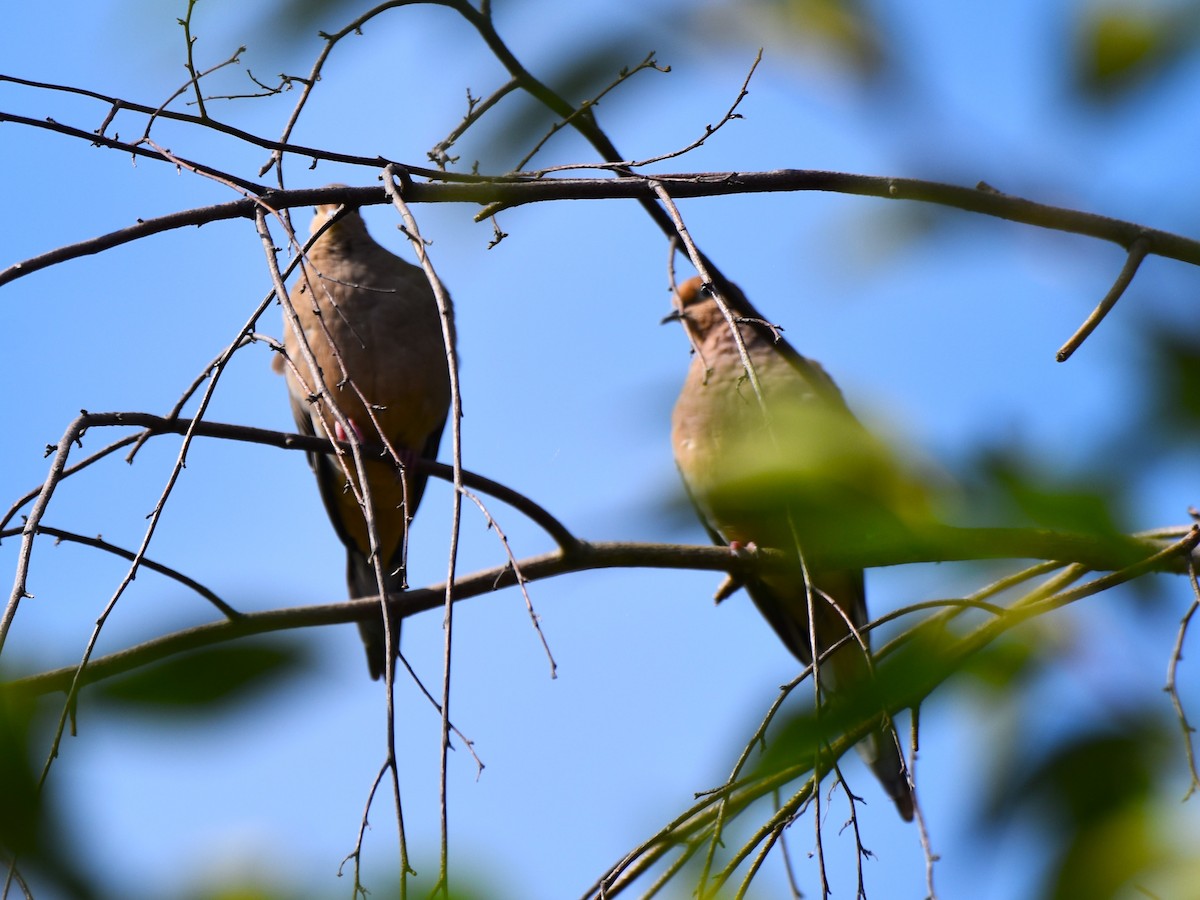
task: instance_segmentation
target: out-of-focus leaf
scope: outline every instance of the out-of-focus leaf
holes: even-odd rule
[[[1163,861],[1166,854],[1158,843],[1150,818],[1150,810],[1143,806],[1132,806],[1077,831],[1051,872],[1045,896],[1058,900],[1077,900],[1117,896],[1149,868]]]
[[[317,895],[308,891],[300,891],[255,880],[194,890],[187,894],[187,900],[315,900]],[[436,895],[451,900],[500,900],[515,895],[499,890],[497,885],[506,883],[491,873],[475,870],[461,862],[453,871],[449,891],[441,890]],[[438,861],[434,859],[418,863],[415,867],[421,876],[408,879],[409,896],[427,897],[432,895],[430,889],[438,871]],[[401,896],[399,880],[379,878],[363,885],[367,896],[385,898]]]
[[[834,58],[865,78],[878,74],[884,61],[885,49],[880,30],[869,5],[855,0],[718,0],[687,7],[698,25],[727,44],[731,38],[761,45],[764,37],[770,38],[772,50],[807,56],[818,54]]]
[[[773,404],[769,396],[770,428],[728,442],[725,458],[738,460],[735,472],[713,473],[708,491],[709,505],[721,523],[746,523],[740,528],[759,545],[787,549],[798,539],[806,554],[821,555],[825,549],[863,542],[903,543],[910,530],[934,524],[929,488],[899,455],[840,410],[819,404]]]
[[[998,772],[983,822],[993,827],[1019,817],[1027,819],[1042,835],[1054,854],[1041,896],[1071,900],[1075,898],[1116,896],[1149,869],[1165,862],[1166,854],[1159,836],[1154,835],[1155,793],[1172,735],[1162,717],[1149,714],[1125,717],[1106,730],[1078,733],[1038,759],[1014,759],[1006,771]]]
[[[1077,28],[1074,66],[1080,90],[1098,99],[1110,99],[1139,85],[1178,62],[1183,55],[1196,49],[1198,16],[1195,9],[1173,9],[1142,2],[1108,4],[1087,9]]]
[[[1108,537],[1121,533],[1120,521],[1123,517],[1124,486],[1113,473],[1097,471],[1071,474],[1051,472],[1012,448],[993,448],[980,455],[974,467],[977,495],[973,499],[994,524],[1006,520],[1010,523]]]
[[[1020,635],[1006,634],[966,660],[962,668],[963,674],[968,675],[978,684],[1000,693],[1007,693],[1019,690],[1041,669],[1041,657],[1023,631]]]
[[[1162,431],[1167,437],[1191,441],[1200,440],[1200,332],[1188,332],[1175,328],[1157,328],[1149,332],[1146,338],[1149,347],[1150,375],[1151,381],[1148,393],[1148,426]]]
[[[7,872],[9,862],[15,857],[18,871],[38,884],[54,885],[60,892],[57,896],[84,898],[95,896],[92,888],[77,871],[69,842],[62,833],[62,824],[47,788],[39,790],[38,781],[45,749],[38,747],[33,726],[34,706],[18,697],[16,693],[0,686],[0,872]]]
[[[1151,749],[1161,746],[1161,723],[1156,719],[1128,721],[1120,733],[1082,735],[1055,750],[1039,763],[1034,762],[1025,779],[1012,787],[1015,791],[1028,797],[1037,797],[1053,807],[1052,817],[1067,827],[1076,829],[1115,814],[1126,805],[1144,803],[1154,782],[1154,771],[1162,761]]]
[[[299,645],[281,641],[255,641],[194,651],[98,684],[93,689],[92,699],[136,710],[185,714],[212,713],[262,691],[303,668],[308,658]]]
[[[815,715],[811,708],[790,716],[768,733],[765,751],[756,762],[755,775],[767,775],[800,764],[810,767],[818,750],[850,731],[878,722],[882,710],[908,707],[919,702],[956,672],[964,662],[953,636],[937,628],[929,627],[919,632],[899,650],[877,664],[875,680],[852,685],[840,685],[829,696],[819,715]],[[811,693],[811,685],[806,683],[796,688],[801,698]]]
[[[301,895],[285,889],[268,886],[252,885],[238,885],[205,890],[188,895],[190,900],[300,900]]]
[[[817,40],[833,50],[863,75],[873,75],[878,71],[883,55],[878,28],[865,4],[851,0],[761,0],[769,7],[777,8],[779,21],[805,40]]]
[[[11,691],[0,690],[0,846],[21,855],[27,854],[34,848],[40,828],[40,802],[38,796],[36,772],[30,754],[30,723],[31,709],[28,704],[18,702]]]

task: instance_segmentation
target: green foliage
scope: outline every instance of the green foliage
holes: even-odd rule
[[[1051,529],[1111,537],[1123,532],[1125,486],[1112,471],[1095,470],[1075,473],[1053,471],[1047,464],[1032,460],[1017,448],[991,448],[981,454],[974,465],[971,477],[973,481],[972,503],[991,521],[1023,526]]]
[[[159,715],[165,712],[183,716],[220,714],[234,704],[257,698],[261,693],[297,675],[308,663],[307,655],[298,643],[277,638],[269,641],[259,640],[208,648],[173,657],[160,663],[97,684],[89,693],[89,702],[99,702],[116,707]]]
[[[1086,11],[1077,26],[1075,70],[1080,90],[1096,99],[1114,99],[1135,89],[1179,62],[1184,55],[1195,50],[1200,20],[1200,10],[1194,4],[1171,7],[1139,2],[1105,3]]]
[[[38,754],[44,753],[44,742],[36,727],[36,706],[19,697],[17,692],[0,683],[0,874],[0,884],[4,881],[11,863],[15,861],[18,873],[24,876],[36,876],[66,897],[87,898],[93,895],[91,887],[77,869],[52,792],[39,785],[43,761]]]
[[[1008,772],[1001,770],[992,787],[992,797],[982,824],[990,830],[1019,821],[1038,832],[1051,851],[1051,862],[1040,896],[1062,900],[1111,897],[1146,883],[1156,869],[1186,866],[1186,859],[1174,858],[1155,817],[1169,815],[1158,792],[1163,770],[1171,765],[1177,749],[1171,723],[1163,716],[1139,712],[1077,733],[1038,757],[1011,759]]]
[[[1150,381],[1148,393],[1147,416],[1143,428],[1171,439],[1184,442],[1190,447],[1200,435],[1200,333],[1172,328],[1151,329],[1146,338],[1149,350],[1149,369]]]

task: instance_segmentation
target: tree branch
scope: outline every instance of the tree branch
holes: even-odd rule
[[[642,199],[655,196],[655,182],[666,187],[674,199],[753,193],[818,191],[931,203],[1039,227],[1106,240],[1129,250],[1139,241],[1145,244],[1146,253],[1200,266],[1200,241],[1124,220],[1040,203],[987,190],[921,180],[822,171],[785,169],[765,172],[686,173],[587,179],[549,178],[533,181],[517,175],[470,183],[405,183],[403,191],[408,203],[491,203],[495,205],[476,215],[477,221],[498,209],[551,200],[608,199]],[[277,209],[343,202],[357,207],[391,203],[382,187],[334,187],[293,190],[271,190],[251,184],[247,189],[262,190],[257,199],[246,199],[173,213],[24,260],[0,272],[0,285],[63,261],[89,255],[160,232],[218,221],[253,217],[260,202]],[[0,121],[17,119],[0,113]]]
[[[1200,531],[1185,530],[1183,538],[1168,545],[1128,538],[1129,549],[1140,548],[1135,560],[1123,562],[1124,554],[1099,559],[1095,540],[1087,536],[1055,534],[1019,529],[948,529],[953,532],[979,532],[979,539],[994,552],[982,558],[1035,558],[1045,554],[1069,560],[1069,547],[1092,559],[1088,566],[1115,572],[1078,588],[1011,610],[992,622],[1001,622],[1001,631],[1022,621],[1150,571],[1186,571],[1188,553],[1200,537]],[[336,603],[245,613],[234,619],[210,623],[170,634],[89,662],[80,680],[81,686],[199,647],[268,632],[361,621],[379,615],[378,597]],[[524,581],[534,581],[570,573],[607,568],[653,568],[725,571],[746,575],[789,564],[786,554],[763,549],[753,556],[734,555],[722,547],[577,540],[568,551],[558,550],[521,561],[518,568]],[[454,602],[490,593],[517,583],[516,569],[507,564],[462,577],[451,588]],[[395,617],[402,618],[444,606],[448,586],[441,584],[389,597]],[[35,695],[67,688],[78,667],[70,666],[11,682],[16,689]],[[856,558],[838,562],[838,567],[861,567],[881,564],[874,547],[858,548]],[[923,553],[890,559],[895,563],[974,558],[946,555],[955,549],[947,546],[931,556]],[[880,652],[888,656],[890,645]]]

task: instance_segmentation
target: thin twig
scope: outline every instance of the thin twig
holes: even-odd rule
[[[444,171],[447,163],[456,161],[457,157],[452,158],[446,153],[464,133],[490,109],[503,98],[521,86],[514,77],[486,98],[481,100],[472,96],[468,89],[467,94],[468,110],[462,121],[447,137],[437,143],[427,154],[428,158],[438,166],[439,170]]]
[[[1057,362],[1065,362],[1098,326],[1124,293],[1133,279],[1140,265],[1151,250],[1149,241],[1138,237],[1129,248],[1126,261],[1116,280],[1108,292],[1085,321],[1057,352],[1056,357]]]
[[[848,826],[852,829],[856,848],[856,896],[859,900],[865,900],[866,895],[863,862],[875,855],[864,845],[857,810],[857,804],[862,801],[851,789],[838,763],[835,762],[833,768],[836,778],[836,783],[841,789],[847,800],[849,808],[849,817],[840,830],[844,831]]]
[[[909,776],[913,786],[914,812],[925,862],[925,869],[927,892],[927,900],[938,900],[934,882],[935,864],[940,858],[934,851],[919,793],[916,789],[916,769],[919,752],[919,731],[921,704],[913,704],[911,711],[911,752],[908,766]]]
[[[557,664],[541,626],[541,620],[533,606],[526,582],[520,571],[520,564],[513,551],[506,534],[478,495],[464,488],[461,493],[474,503],[484,517],[488,529],[495,532],[508,560],[509,566],[514,572],[517,586],[522,594],[531,623],[541,643],[549,664],[551,679],[557,679]]]
[[[354,871],[353,898],[361,897],[366,898],[369,894],[361,880],[362,858],[362,850],[366,832],[369,827],[369,816],[374,797],[382,780],[392,766],[392,761],[388,760],[381,766],[369,790],[361,818],[354,849],[343,859],[336,872],[340,878],[347,861],[354,860]]]
[[[204,104],[204,100],[199,82],[200,78],[196,71],[194,63],[194,46],[196,39],[191,32],[191,22],[193,11],[198,0],[188,0],[188,4],[186,14],[179,22],[184,31],[186,50],[186,60],[185,64],[190,76],[190,83],[194,88],[197,106],[201,118],[207,119],[207,114]]]
[[[654,156],[639,160],[628,160],[619,162],[587,163],[573,163],[554,166],[538,170],[537,174],[542,176],[563,171],[635,169],[667,160],[680,157],[698,148],[727,124],[733,120],[742,118],[736,110],[749,93],[749,83],[762,59],[762,50],[760,47],[735,100],[716,125],[706,125],[703,135],[681,148]],[[663,71],[669,71],[671,67],[666,67]]]
[[[317,437],[254,427],[161,416],[140,412],[84,413],[74,423],[72,442],[81,438],[88,429],[108,426],[137,427],[152,435],[193,433],[197,436],[251,443],[302,452],[349,453],[352,444]],[[579,542],[577,538],[547,510],[528,497],[500,483],[474,472],[463,470],[463,483],[466,487],[484,492],[518,510],[541,528],[568,554]],[[433,461],[418,458],[407,461],[408,468],[422,474],[452,482],[453,467]],[[64,477],[139,439],[141,432],[124,438],[63,471]],[[0,523],[1,528],[29,501],[37,498],[42,490],[41,486],[22,497]],[[373,457],[384,451],[383,445],[363,443],[366,454]],[[60,442],[49,447],[53,453],[61,446]]]
[[[141,561],[141,567],[154,571],[180,583],[192,590],[207,600],[224,615],[229,618],[237,617],[241,614],[205,586],[175,569],[143,557]],[[36,529],[37,534],[43,534],[61,541],[76,543],[95,548],[130,561],[136,557],[133,552],[105,541],[99,537],[89,537],[49,526],[39,525]],[[22,533],[22,529],[9,529],[0,532],[0,539],[17,535]]]
[[[451,407],[449,419],[451,425],[452,445],[453,486],[452,517],[445,592],[443,629],[444,637],[441,746],[440,757],[440,796],[441,826],[439,880],[435,891],[449,898],[448,843],[448,752],[450,748],[450,700],[454,594],[458,549],[461,527],[463,483],[461,425],[462,405],[452,308],[448,295],[432,264],[416,221],[403,198],[398,182],[399,173],[391,166],[386,166],[383,173],[384,187],[404,222],[406,233],[424,271],[438,306],[451,389]]]
[[[61,472],[60,482],[128,445],[137,441],[140,435],[127,435],[72,465],[65,467]],[[24,506],[38,497],[43,489],[44,484],[29,491],[14,502],[4,516],[0,518],[0,529],[3,529]],[[56,452],[58,445],[47,445],[47,455]],[[79,432],[76,438],[82,447],[82,440],[84,427]]]
[[[1178,691],[1177,675],[1178,664],[1183,660],[1183,649],[1189,624],[1200,605],[1200,582],[1198,582],[1195,561],[1189,557],[1189,578],[1193,591],[1193,599],[1181,620],[1176,639],[1168,667],[1167,682],[1164,689],[1169,695],[1177,717],[1183,737],[1186,757],[1190,779],[1189,786],[1182,799],[1187,799],[1200,788],[1200,772],[1198,772],[1193,737],[1195,729],[1189,722]]]
[[[670,72],[670,67],[660,67],[655,58],[655,54],[652,50],[642,61],[631,68],[627,67],[621,69],[616,79],[593,97],[584,101],[569,114],[551,125],[550,129],[518,163],[514,168],[515,171],[523,171],[527,165],[540,151],[550,139],[562,129],[573,124],[579,119],[592,116],[592,110],[603,97],[641,71],[649,69],[665,73]],[[609,163],[610,166],[622,167],[620,163]]]

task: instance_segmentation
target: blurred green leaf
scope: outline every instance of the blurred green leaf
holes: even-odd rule
[[[770,434],[741,432],[723,451],[725,458],[737,460],[736,470],[715,475],[707,492],[709,504],[723,523],[746,523],[744,529],[759,545],[780,548],[792,547],[797,536],[806,553],[820,556],[825,549],[864,542],[903,543],[913,529],[933,525],[931,491],[898,454],[841,410],[820,404],[774,402],[767,398],[771,413]]]
[[[918,703],[962,667],[964,660],[960,646],[953,635],[932,625],[919,631],[899,649],[877,664],[875,681],[840,686],[830,694],[818,717],[811,708],[789,715],[769,732],[764,751],[756,762],[755,775],[769,775],[802,763],[810,768],[818,750],[849,732],[862,730],[864,734],[879,722],[881,710],[906,708]],[[801,698],[811,696],[811,684],[806,683],[796,689]]]
[[[1198,15],[1196,5],[1168,7],[1140,2],[1109,3],[1087,9],[1077,25],[1074,66],[1080,90],[1097,99],[1112,99],[1144,83],[1196,49]]]
[[[208,714],[257,694],[301,670],[308,662],[307,655],[298,644],[277,641],[257,641],[194,651],[98,684],[92,688],[95,700],[132,709],[157,713],[165,710],[182,714]]]
[[[1124,517],[1125,486],[1116,473],[1107,471],[1057,472],[1023,454],[1014,447],[987,449],[976,458],[970,478],[975,482],[972,500],[977,512],[983,512],[990,520],[1105,537],[1113,537],[1123,532],[1120,522]]]
[[[1166,862],[1176,867],[1180,860],[1170,860],[1159,835],[1155,834],[1156,789],[1168,759],[1172,728],[1163,717],[1149,712],[1121,717],[1107,726],[1076,734],[1046,752],[1041,758],[1018,758],[996,773],[983,823],[993,828],[1020,817],[1035,828],[1052,851],[1052,863],[1039,896],[1063,899],[1116,897],[1149,870]]]
[[[760,0],[761,5],[774,9],[777,27],[781,25],[807,41],[817,41],[833,51],[863,75],[874,75],[880,67],[883,54],[879,31],[868,6],[856,0]]]
[[[1147,394],[1151,402],[1147,405],[1148,427],[1160,430],[1168,437],[1192,441],[1200,439],[1200,332],[1182,330],[1179,326],[1169,327],[1161,326],[1147,332],[1146,339],[1149,349],[1150,384]]]
[[[30,722],[32,707],[27,703],[19,702],[12,691],[0,689],[0,846],[23,856],[34,849],[40,828],[40,802],[38,794],[36,767],[31,757],[30,738]]]
[[[1150,810],[1142,806],[1131,806],[1079,829],[1058,859],[1045,894],[1055,900],[1080,900],[1118,896],[1147,869],[1163,861],[1166,855],[1158,843],[1149,818]]]
[[[878,74],[885,60],[885,43],[871,6],[858,0],[711,0],[707,3],[680,4],[679,17],[689,18],[723,46],[735,40],[751,46],[760,46],[766,38],[772,58],[784,52],[798,57],[822,56],[835,59],[860,76],[871,77]]]
[[[259,885],[236,885],[204,890],[188,895],[189,900],[298,900],[302,896],[286,889]]]
[[[1025,777],[1011,787],[1019,795],[1040,798],[1039,802],[1051,806],[1050,817],[1064,828],[1077,830],[1101,819],[1112,816],[1126,806],[1144,803],[1154,782],[1154,772],[1162,761],[1150,748],[1161,746],[1161,722],[1155,718],[1126,721],[1121,733],[1096,733],[1080,735],[1051,752],[1042,761],[1033,761]]]
[[[1005,634],[966,660],[962,668],[963,674],[971,676],[978,684],[1004,694],[1021,690],[1041,669],[1041,656],[1031,640],[1023,630],[1019,635]]]
[[[0,882],[6,877],[9,862],[15,857],[18,872],[40,884],[53,885],[61,897],[88,898],[94,896],[92,888],[77,870],[71,843],[64,834],[62,820],[46,789],[39,789],[38,783],[46,749],[39,746],[34,725],[35,706],[20,698],[16,692],[0,685],[0,873]]]

